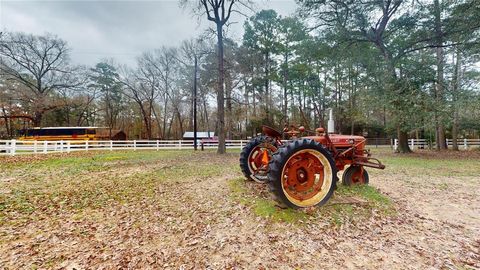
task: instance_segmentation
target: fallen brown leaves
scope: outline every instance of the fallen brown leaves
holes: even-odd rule
[[[113,177],[143,185],[142,190],[118,181],[115,190],[108,185],[104,192],[120,192],[121,196],[114,196],[99,205],[94,204],[79,208],[66,206],[51,208],[57,203],[43,202],[44,208],[36,209],[31,213],[25,212],[20,208],[10,213],[10,205],[3,205],[4,213],[0,222],[0,265],[7,268],[98,269],[134,268],[141,269],[232,269],[236,268],[265,269],[332,269],[349,268],[376,269],[479,268],[480,241],[478,216],[472,218],[473,223],[465,223],[424,209],[433,209],[430,203],[438,200],[447,193],[471,200],[471,207],[479,209],[478,177],[469,185],[459,189],[443,190],[433,187],[439,179],[404,177],[397,171],[379,171],[371,174],[371,184],[378,187],[394,199],[397,214],[387,216],[373,209],[371,214],[360,222],[345,221],[339,226],[334,226],[315,209],[306,210],[308,217],[299,223],[286,223],[256,215],[252,208],[233,199],[227,182],[240,177],[237,154],[219,156],[209,152],[176,156],[175,153],[161,156],[137,154],[141,161],[116,159],[110,156],[100,158],[92,163],[103,169],[99,171],[89,163],[77,171],[69,169],[57,169],[56,174],[38,175],[44,167],[34,170],[22,170],[23,163],[2,173],[2,178],[14,179],[8,183],[1,181],[1,187],[15,193],[15,186],[11,183],[22,184],[31,181],[51,186],[58,181],[66,186],[72,178],[95,178],[99,185]],[[254,195],[268,199],[269,193],[264,186],[247,183]],[[355,213],[355,207],[365,208],[363,201],[346,199],[335,202],[339,204],[351,204]],[[464,178],[448,178],[450,185],[465,185]],[[78,181],[75,185],[79,191],[89,190]],[[419,187],[410,181],[432,183]],[[143,193],[130,194],[132,189]]]

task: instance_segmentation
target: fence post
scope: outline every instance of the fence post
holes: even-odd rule
[[[64,142],[62,139],[60,142],[60,152],[63,152],[64,149],[63,145],[64,147]]]
[[[240,140],[240,149],[243,149],[243,140],[244,139]]]
[[[69,141],[67,141],[67,152],[70,153],[71,151],[71,142]]]
[[[37,140],[34,140],[34,149],[33,150],[36,155],[37,152]]]
[[[45,153],[46,155],[48,146],[48,141],[43,141],[43,153]]]
[[[136,140],[132,141],[134,142],[134,151],[136,151]]]
[[[159,151],[159,140],[156,140],[156,150]]]
[[[11,156],[15,156],[16,148],[16,141],[17,140],[13,139],[11,141],[10,148],[11,146],[10,154]]]
[[[464,138],[464,149],[467,150],[468,148],[467,140],[468,139]]]
[[[182,148],[182,140],[179,140],[179,147],[181,151]]]
[[[85,142],[85,150],[88,151],[89,147],[89,142],[87,139]]]
[[[113,142],[114,141],[110,140],[110,151],[113,151]]]
[[[394,149],[396,152],[397,149],[398,139],[394,139]]]

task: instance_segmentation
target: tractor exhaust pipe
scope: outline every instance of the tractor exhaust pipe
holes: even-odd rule
[[[333,114],[333,109],[330,109],[329,113],[328,128],[328,132],[329,134],[334,133],[335,133],[334,123]]]

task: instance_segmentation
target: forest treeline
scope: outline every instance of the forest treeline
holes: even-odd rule
[[[19,129],[37,126],[102,126],[125,130],[130,138],[161,139],[179,139],[185,131],[193,131],[193,86],[197,73],[197,123],[199,131],[224,129],[226,139],[237,139],[255,135],[264,123],[281,129],[285,125],[302,125],[311,129],[326,125],[329,108],[334,109],[336,131],[345,134],[359,134],[369,137],[400,138],[400,150],[408,152],[407,138],[426,138],[436,142],[439,149],[446,149],[445,138],[478,138],[480,130],[480,32],[480,2],[476,0],[464,1],[445,0],[423,1],[386,0],[361,2],[352,0],[330,1],[300,0],[295,16],[288,17],[280,16],[273,10],[261,10],[245,21],[243,38],[233,39],[218,24],[207,12],[215,10],[215,1],[198,0],[200,15],[216,23],[217,36],[202,34],[175,47],[164,46],[137,56],[135,66],[119,65],[121,59],[107,59],[90,67],[74,65],[70,60],[70,48],[66,42],[53,34],[38,35],[4,31],[0,37],[0,137],[15,138]],[[229,7],[248,3],[225,0]],[[218,52],[221,44],[222,58]]]

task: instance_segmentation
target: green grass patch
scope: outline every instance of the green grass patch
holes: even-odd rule
[[[307,216],[304,212],[294,210],[289,208],[285,209],[282,209],[276,206],[276,204],[274,201],[260,198],[254,201],[253,206],[254,212],[259,216],[271,218],[277,221],[281,221],[291,223],[295,223],[302,220],[306,220]]]
[[[328,219],[334,226],[339,226],[348,222],[351,223],[361,222],[361,221],[369,218],[375,214],[384,217],[391,216],[396,214],[395,206],[391,199],[382,193],[374,187],[367,185],[361,185],[349,186],[339,185],[332,200],[323,207],[319,208],[318,215]]]
[[[327,204],[326,209],[321,209],[320,212],[322,215],[322,217],[329,219],[331,224],[336,226],[340,226],[345,223],[346,220],[350,221],[356,216],[365,216],[366,212],[362,209],[355,209],[355,207],[351,205],[345,204],[334,204],[329,209]]]
[[[455,158],[449,157],[449,153],[445,153],[443,157],[441,152],[434,156],[431,152],[426,153],[423,157],[421,153],[409,154],[396,154],[380,152],[372,156],[379,158],[386,166],[386,170],[396,172],[404,175],[419,176],[417,175],[438,176],[447,176],[451,177],[466,176],[477,176],[480,165],[480,159],[476,158],[468,158],[468,155],[465,155],[465,158]],[[371,172],[375,172],[374,170],[370,170]]]
[[[346,222],[355,222],[367,219],[373,215],[388,216],[396,215],[396,209],[394,204],[391,199],[372,186],[358,186],[346,187],[339,184],[334,196],[329,203],[323,207],[320,207],[315,210],[315,215],[320,218],[329,219],[334,225],[340,225]],[[424,154],[420,153],[414,154],[393,154],[390,149],[384,150],[385,149],[375,150],[374,156],[380,159],[387,166],[388,176],[393,177],[398,174],[404,177],[423,175],[432,176],[448,176],[452,177],[465,176],[474,176],[478,175],[478,167],[480,167],[480,160],[473,158],[456,158],[452,159],[446,158],[441,155],[437,156],[429,152]],[[233,179],[229,183],[233,196],[239,201],[251,207],[257,215],[273,217],[283,215],[283,210],[277,208],[272,200],[267,199],[265,195],[258,191],[247,190],[250,183],[245,183],[245,179]],[[438,184],[438,188],[444,190],[449,188],[446,182]],[[373,176],[380,175],[384,172],[375,170],[368,170]],[[288,221],[295,221],[296,217],[290,219],[291,213],[286,213]],[[304,213],[300,211],[292,211],[296,213]],[[418,185],[420,183],[412,182],[412,184]],[[280,216],[279,220],[286,220]]]
[[[280,208],[276,206],[276,202],[273,201],[251,191],[247,186],[246,180],[243,178],[238,178],[229,180],[228,184],[230,188],[232,197],[237,201],[251,208],[254,214],[258,216],[271,219],[275,221],[285,222],[290,223],[296,223],[305,219],[309,216],[301,211],[297,211],[289,208],[285,209]],[[253,182],[249,184],[255,185]]]
[[[359,185],[349,186],[339,185],[336,191],[338,195],[342,196],[353,197],[358,197],[362,198],[375,205],[380,206],[385,206],[387,207],[392,205],[392,201],[386,196],[382,194],[375,188],[369,185]]]
[[[249,197],[251,196],[247,196],[248,192],[247,188],[245,184],[245,179],[243,178],[239,178],[235,179],[231,179],[228,181],[228,185],[230,189],[231,193],[231,196],[236,200],[245,205],[250,206],[252,205],[252,198]]]
[[[254,189],[256,184],[249,182],[242,178],[238,179],[233,179],[228,182],[232,196],[235,200],[251,208],[257,216],[266,217],[279,221],[293,223],[305,220],[311,215],[311,218],[326,220],[335,226],[339,226],[347,222],[355,222],[367,219],[371,217],[373,213],[383,216],[390,216],[395,214],[395,208],[393,203],[390,198],[382,194],[374,187],[366,185],[360,186],[360,185],[348,187],[340,185],[330,200],[326,205],[313,209],[308,215],[305,210],[283,209],[276,206],[276,202],[268,198],[265,194],[270,194],[264,190],[259,191],[258,188]]]

